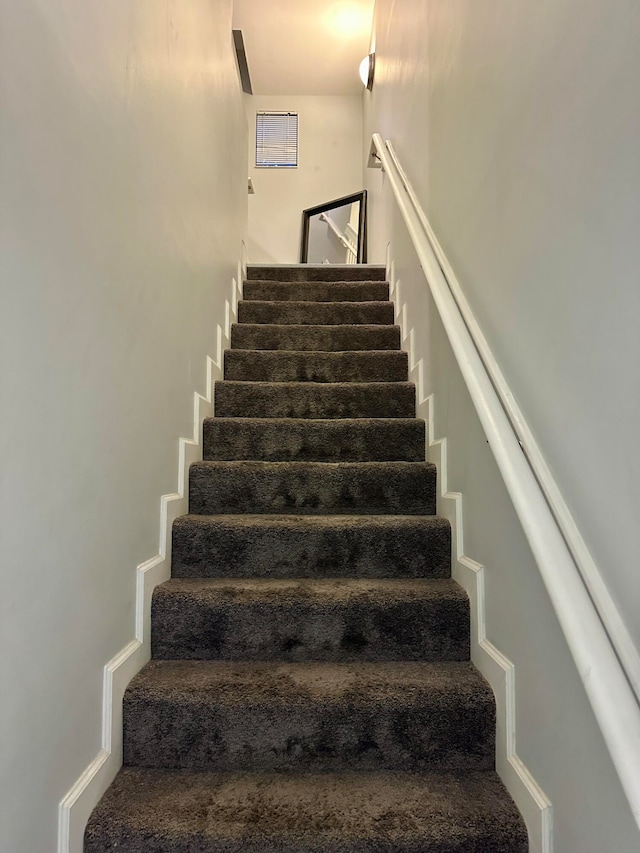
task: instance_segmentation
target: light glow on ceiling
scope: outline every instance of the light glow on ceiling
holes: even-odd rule
[[[360,4],[352,3],[336,3],[328,10],[327,17],[327,21],[331,29],[336,35],[344,37],[357,37],[370,30],[371,22],[371,11],[365,8]]]

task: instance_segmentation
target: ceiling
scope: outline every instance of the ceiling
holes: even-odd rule
[[[359,63],[368,54],[374,0],[234,0],[233,28],[242,30],[243,34],[253,93],[267,95],[325,95],[360,94],[363,88],[358,73]]]

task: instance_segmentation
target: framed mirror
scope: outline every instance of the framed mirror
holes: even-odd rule
[[[354,264],[367,262],[366,233],[366,190],[351,195],[329,201],[317,206],[303,210],[302,232],[300,262],[314,264]]]

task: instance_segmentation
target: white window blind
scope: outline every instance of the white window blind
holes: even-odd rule
[[[272,113],[261,112],[256,114],[256,167],[298,167],[298,114],[290,112]]]

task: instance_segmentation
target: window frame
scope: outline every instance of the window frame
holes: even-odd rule
[[[256,116],[255,154],[254,158],[255,168],[282,169],[298,168],[299,160],[299,115],[297,111],[257,111]],[[276,133],[278,129],[276,125],[276,118],[287,119],[282,124],[281,136],[277,137]],[[279,145],[283,151],[279,158],[283,161],[278,163],[277,149]],[[273,128],[269,128],[267,119],[272,119]],[[264,137],[270,132],[273,138],[269,140]],[[269,143],[272,147],[270,159],[268,150]]]

